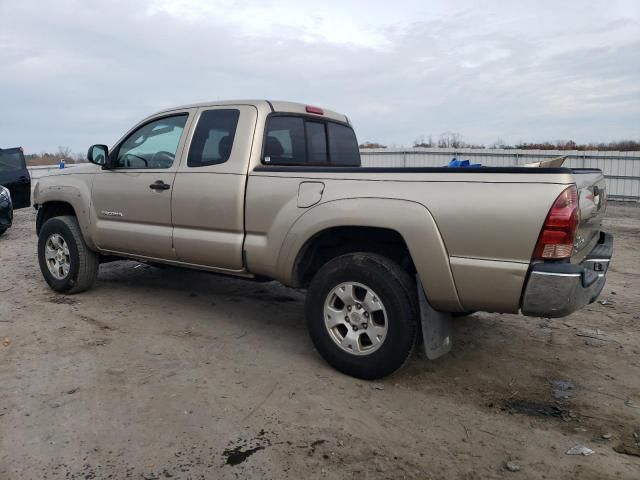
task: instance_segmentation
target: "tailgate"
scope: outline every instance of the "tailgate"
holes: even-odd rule
[[[580,263],[591,250],[598,241],[603,217],[606,209],[607,198],[605,180],[601,171],[596,169],[573,169],[572,171],[575,177],[579,198],[580,221],[576,235],[574,253],[571,259],[571,263]]]

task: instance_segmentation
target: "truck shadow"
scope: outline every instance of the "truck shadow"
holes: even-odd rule
[[[549,379],[568,379],[576,383],[585,378],[584,365],[593,364],[593,350],[586,350],[580,339],[576,340],[573,324],[590,323],[587,311],[553,323],[545,320],[512,315],[480,313],[455,319],[453,348],[450,353],[434,361],[427,360],[420,346],[405,367],[391,376],[379,381],[382,385],[401,387],[416,394],[454,396],[459,401],[483,410],[526,415],[540,411],[566,412],[566,415],[550,415],[540,420],[562,423],[570,412],[580,417],[578,404],[587,397],[580,392],[578,398],[559,401],[553,398]],[[117,297],[128,296],[135,305],[155,305],[156,316],[161,317],[167,312],[182,311],[179,318],[189,317],[194,328],[202,330],[198,337],[220,339],[219,332],[229,331],[228,342],[247,348],[251,336],[258,343],[263,355],[273,355],[283,358],[282,371],[299,370],[299,374],[317,377],[328,386],[333,384],[370,383],[349,378],[331,369],[314,349],[306,331],[304,320],[304,293],[283,286],[277,282],[263,283],[177,268],[158,268],[134,262],[116,262],[102,266],[96,290],[98,296],[109,290]],[[588,398],[586,412],[595,412],[594,398]],[[178,318],[165,318],[165,324],[175,325]],[[537,408],[519,409],[514,406],[533,405]]]
[[[156,267],[129,261],[120,261],[101,265],[95,289],[96,293],[107,290],[116,298],[123,299],[137,306],[144,305],[158,318],[167,317],[167,322],[171,323],[171,316],[166,313],[182,311],[178,316],[182,318],[189,317],[195,323],[200,323],[203,329],[225,326],[237,330],[251,330],[267,336],[285,337],[295,344],[305,343],[307,348],[312,348],[304,323],[304,294],[275,282],[260,282],[186,269],[170,267]],[[265,340],[264,348],[268,348],[269,342]]]

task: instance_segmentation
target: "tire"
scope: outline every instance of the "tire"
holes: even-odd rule
[[[76,217],[72,216],[59,216],[47,220],[40,230],[38,242],[38,257],[41,271],[48,285],[57,292],[70,294],[82,292],[90,288],[96,280],[99,266],[99,256],[88,248],[81,233]],[[66,245],[68,254],[63,253],[61,263],[67,263],[67,268],[54,269],[57,273],[58,278],[53,274],[48,265],[47,252],[64,250],[59,245]],[[61,237],[64,242],[56,243],[57,250],[47,249],[48,240],[57,240]]]
[[[2,236],[7,230],[7,228],[0,228],[0,236]]]
[[[418,303],[415,283],[409,274],[396,263],[382,255],[370,253],[351,253],[334,258],[324,265],[313,278],[309,287],[305,304],[307,325],[313,344],[324,359],[338,371],[354,377],[370,380],[382,378],[392,373],[404,365],[415,347],[418,331]],[[384,324],[386,328],[384,335],[377,335],[384,330]],[[342,302],[341,295],[348,301]],[[353,305],[348,312],[349,302]],[[379,341],[372,341],[375,335]],[[350,297],[348,291],[355,292]],[[333,323],[340,324],[330,328]]]

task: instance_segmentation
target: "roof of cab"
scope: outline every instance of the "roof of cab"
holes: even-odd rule
[[[256,100],[226,100],[222,101],[214,100],[214,101],[194,103],[165,109],[156,113],[162,113],[191,108],[231,105],[253,105],[260,109],[266,109],[274,112],[293,113],[302,114],[335,120],[342,122],[350,123],[348,118],[344,115],[334,111],[322,108],[324,114],[318,114],[310,113],[306,111],[307,104],[294,102],[282,101]]]

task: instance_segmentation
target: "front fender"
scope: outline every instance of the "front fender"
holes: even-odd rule
[[[326,229],[345,226],[379,227],[394,230],[402,236],[408,248],[427,297],[432,306],[437,309],[447,311],[463,311],[456,289],[449,263],[448,253],[436,224],[428,209],[419,203],[403,200],[370,197],[342,199],[325,202],[309,209],[294,222],[287,234],[279,252],[277,263],[278,277],[290,285],[294,280],[296,258],[307,241]]]
[[[88,178],[77,178],[80,177],[93,177],[88,175],[51,175],[53,176],[39,178],[34,189],[33,198],[34,205],[41,207],[49,202],[63,202],[69,204],[74,210],[85,241],[90,249],[95,250],[95,246],[92,240],[90,220],[91,192],[91,183]]]

